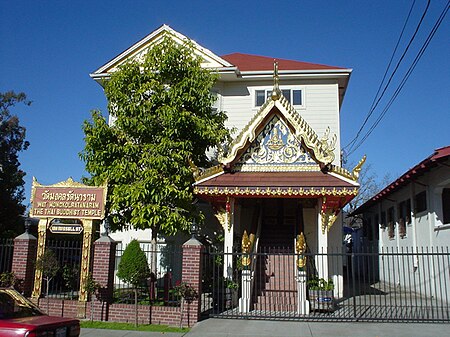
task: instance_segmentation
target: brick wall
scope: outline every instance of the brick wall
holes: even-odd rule
[[[194,238],[192,238],[186,242],[183,246],[182,278],[182,282],[186,283],[195,289],[199,297],[191,302],[184,305],[183,316],[183,325],[191,326],[200,320],[200,304],[202,280],[202,267],[201,258],[204,247],[203,244]]]
[[[34,274],[34,262],[36,258],[37,239],[32,235],[24,233],[14,239],[14,248],[13,255],[12,270],[18,279],[23,280],[22,290],[25,296],[30,296],[33,288]]]
[[[138,305],[138,324],[161,324],[175,326],[179,325],[180,319],[180,308],[178,307],[152,306],[148,305]],[[110,304],[108,310],[108,321],[130,323],[134,323],[135,317],[135,308],[134,304]],[[97,303],[94,307],[94,320],[99,320],[101,316],[102,306]],[[90,307],[88,304],[87,309],[87,317],[90,318]]]
[[[93,268],[92,275],[95,281],[99,283],[101,288],[100,287],[101,300],[104,302],[110,302],[112,298],[114,283],[115,254],[116,250],[116,243],[107,236],[104,236],[94,242],[94,247]]]
[[[73,318],[77,316],[77,310],[79,302],[76,300],[71,300],[53,299],[51,298],[47,300],[46,298],[40,298],[38,301],[38,305],[40,309],[49,315],[63,317],[68,317]]]
[[[133,304],[121,304],[111,303],[114,284],[114,268],[116,243],[108,237],[102,237],[94,243],[93,272],[93,277],[101,286],[101,298],[93,297],[91,302],[83,303],[75,300],[49,299],[43,298],[38,300],[38,304],[42,310],[51,315],[67,317],[77,317],[80,306],[85,306],[86,319],[91,319],[91,306],[93,320],[102,321],[125,322],[134,323],[135,308]],[[185,326],[192,326],[200,319],[200,302],[197,298],[191,303],[185,303],[183,313],[180,307],[173,307],[142,305],[138,305],[138,324],[161,324],[173,326],[179,326],[181,317]],[[182,281],[193,287],[201,297],[202,272],[201,255],[204,248],[202,244],[194,238],[183,244]],[[16,270],[23,275],[29,270],[24,266],[31,266],[31,275],[28,279],[33,280],[33,263],[29,262],[35,260],[36,244],[32,245],[31,241],[23,242],[16,237],[18,250],[14,250],[15,261],[12,266],[16,265]]]
[[[139,324],[160,324],[172,326],[178,326],[180,323],[180,307],[151,306],[149,305],[138,305],[138,320]],[[98,321],[105,320],[113,322],[134,323],[135,308],[133,304],[111,304],[94,301],[92,306],[93,312],[93,320]],[[38,302],[40,309],[49,315],[61,317],[69,317],[73,318],[77,317],[77,313],[79,302],[75,300],[49,299],[41,298]],[[91,319],[91,302],[86,302],[86,319]],[[108,317],[105,317],[105,311],[108,311]]]

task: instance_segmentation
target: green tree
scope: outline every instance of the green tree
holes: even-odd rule
[[[131,226],[138,229],[152,228],[152,241],[155,245],[157,234],[172,235],[179,230],[187,230],[196,215],[192,194],[193,173],[189,165],[190,161],[201,167],[209,165],[205,151],[226,141],[229,134],[224,125],[226,113],[212,109],[214,96],[211,91],[217,77],[200,66],[201,60],[194,56],[191,44],[179,45],[166,37],[162,42],[150,48],[143,62],[129,61],[113,73],[104,86],[109,110],[115,121],[110,127],[99,111],[92,112],[92,121],[86,121],[83,126],[86,145],[80,156],[86,163],[86,170],[92,175],[86,182],[98,185],[108,180],[107,210],[112,229],[122,229]]]
[[[46,250],[36,261],[36,269],[42,272],[43,278],[46,282],[46,287],[47,309],[47,313],[49,309],[49,285],[51,281],[57,274],[60,268],[58,260],[55,254],[52,250]]]
[[[11,113],[11,109],[20,103],[27,105],[32,104],[27,99],[25,93],[17,93],[11,91],[0,94],[0,237],[19,235],[19,226],[21,223],[20,215],[24,212],[25,208],[22,202],[24,199],[24,179],[25,174],[20,168],[20,163],[18,157],[20,152],[27,149],[29,142],[25,140],[26,131],[25,127],[21,126],[19,120],[18,116]]]
[[[128,245],[123,253],[121,260],[118,267],[117,276],[123,281],[132,285],[134,289],[135,301],[135,326],[139,325],[138,324],[137,303],[138,303],[138,288],[144,284],[151,274],[148,266],[147,259],[145,254],[140,247],[138,240],[132,240]]]

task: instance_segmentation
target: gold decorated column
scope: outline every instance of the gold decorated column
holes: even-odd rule
[[[92,243],[93,224],[93,220],[86,219],[82,219],[84,229],[83,232],[82,255],[81,262],[80,281],[79,298],[80,306],[79,304],[78,317],[85,317],[85,305],[84,305],[87,300],[86,283],[90,270],[91,251]]]
[[[79,301],[83,301],[83,302],[87,301],[87,295],[85,290],[86,282],[87,277],[89,273],[89,269],[90,265],[92,240],[93,224],[93,220],[89,220],[83,219],[83,224],[84,230],[83,234],[82,257],[81,263],[80,282],[80,288]]]
[[[39,220],[38,229],[38,237],[37,250],[36,261],[41,258],[45,251],[46,243],[46,234],[47,230],[48,218],[43,218]],[[42,270],[35,269],[34,284],[32,294],[32,298],[38,300],[41,294],[42,278]]]

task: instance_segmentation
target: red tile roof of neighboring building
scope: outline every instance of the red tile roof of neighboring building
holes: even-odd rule
[[[237,67],[242,71],[258,71],[265,70],[269,71],[273,70],[274,64],[275,59],[278,63],[278,67],[280,71],[287,70],[319,70],[344,69],[346,68],[310,63],[304,62],[291,60],[279,59],[271,57],[260,56],[247,54],[237,53],[234,53],[226,55],[220,57]]]
[[[400,188],[406,185],[432,168],[438,165],[438,163],[447,160],[450,156],[450,146],[435,149],[434,153],[410,169],[371,198],[353,212],[352,213],[353,215],[362,213],[365,209],[371,206],[388,195],[394,192]]]

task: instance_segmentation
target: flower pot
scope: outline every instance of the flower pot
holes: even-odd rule
[[[311,310],[317,310],[330,311],[330,312],[334,310],[334,303],[333,290],[309,290],[308,295],[309,293],[309,299],[311,307]]]

